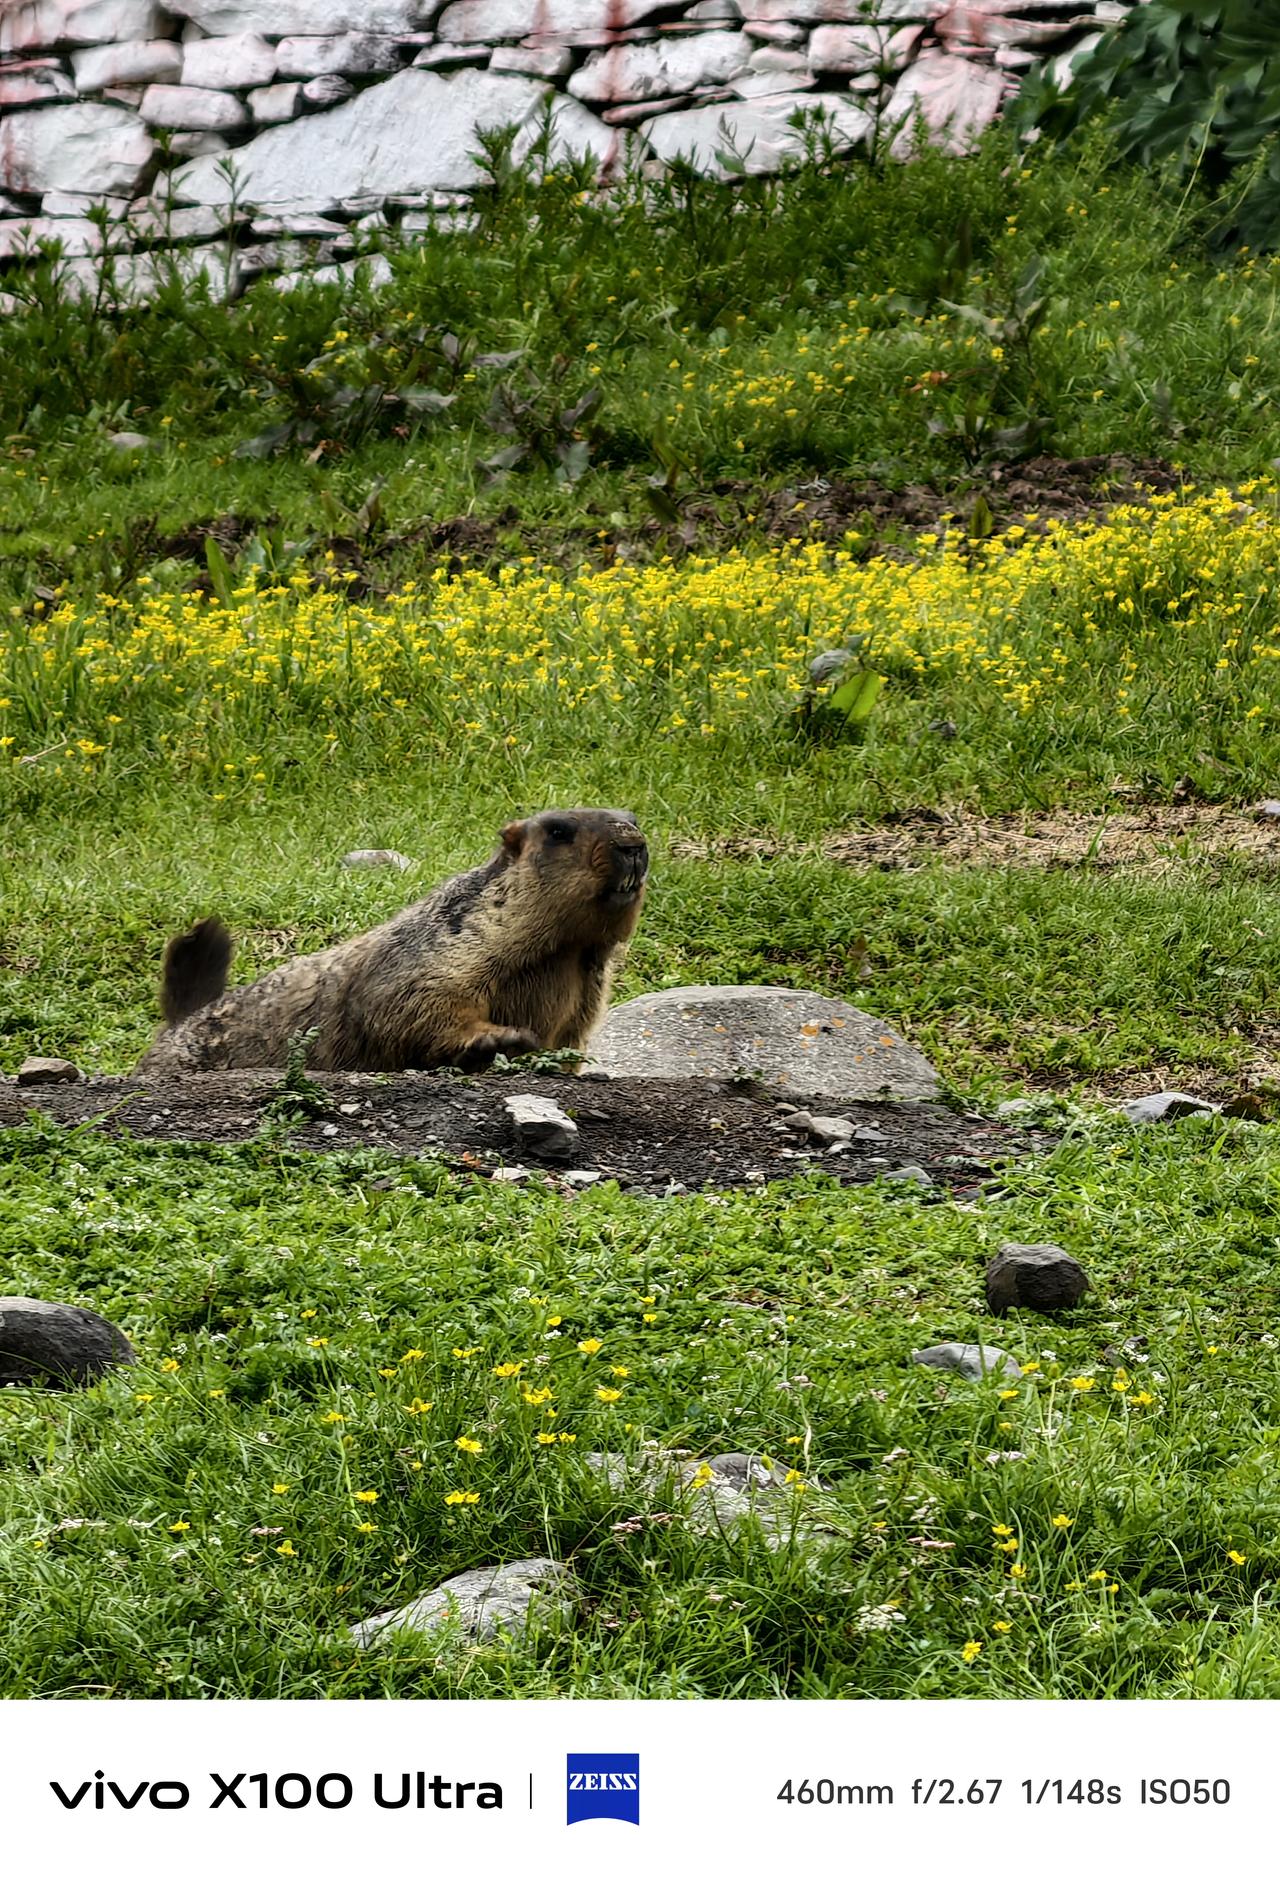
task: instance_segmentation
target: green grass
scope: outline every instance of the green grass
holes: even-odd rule
[[[282,296],[266,283],[225,311],[178,284],[148,312],[91,312],[59,299],[51,278],[37,285],[29,312],[6,317],[6,372],[0,390],[0,601],[37,583],[117,591],[155,561],[154,540],[228,512],[279,524],[285,537],[313,545],[367,534],[355,517],[380,477],[389,480],[365,547],[378,578],[394,581],[420,564],[422,551],[394,540],[425,520],[464,514],[508,518],[498,537],[506,549],[632,535],[651,514],[648,479],[665,476],[677,509],[727,479],[768,486],[794,476],[871,475],[895,485],[931,477],[962,494],[983,488],[1000,453],[973,429],[1028,426],[1031,445],[1064,455],[1149,454],[1177,460],[1201,480],[1266,470],[1277,453],[1276,259],[1208,251],[1200,238],[1216,206],[1137,169],[1118,167],[1104,134],[1047,163],[996,134],[963,166],[933,152],[913,166],[821,166],[735,190],[695,180],[623,185],[603,203],[583,199],[581,174],[495,190],[476,233],[436,232],[396,254],[394,285],[373,294],[323,288]],[[515,431],[532,453],[510,478],[494,483],[484,462],[512,439],[487,422],[495,389],[506,386],[523,410]],[[231,454],[272,424],[312,424],[306,443],[265,464]],[[555,450],[575,429],[590,452],[585,473],[566,483]],[[160,449],[121,457],[106,440],[119,427],[147,432]],[[1018,313],[1019,282],[1036,262],[1044,308],[1031,320]],[[405,392],[443,394],[454,403],[426,419],[394,403]],[[566,431],[555,416],[592,391],[600,406]],[[474,356],[519,349],[518,365],[486,368]],[[979,319],[1014,321],[1001,349]],[[342,414],[326,404],[344,386],[362,397]]]
[[[479,234],[425,240],[382,294],[253,295],[226,312],[188,298],[97,326],[51,299],[8,322],[0,412],[0,754],[0,1068],[33,1051],[66,1053],[92,1072],[126,1071],[150,1039],[165,935],[216,908],[241,937],[240,976],[361,929],[483,855],[508,817],[553,802],[629,803],[653,839],[654,887],[619,993],[701,981],[782,981],[848,997],[902,1028],[934,1057],[956,1102],[987,1105],[1020,1088],[1081,1096],[1168,1082],[1224,1093],[1275,1073],[1276,877],[1264,864],[1173,855],[1160,873],[1011,869],[850,870],[821,854],[830,833],[916,806],[1099,811],[1187,793],[1241,805],[1278,789],[1280,708],[1263,648],[1276,629],[1273,490],[1198,513],[1185,540],[1130,523],[1031,571],[981,547],[949,562],[901,535],[844,585],[728,563],[695,595],[659,559],[608,634],[593,621],[594,590],[466,597],[455,677],[428,672],[440,621],[424,602],[388,674],[349,652],[341,683],[309,669],[292,629],[325,622],[324,557],[359,555],[374,617],[385,588],[432,575],[414,525],[459,512],[498,519],[497,554],[577,562],[597,537],[637,541],[660,473],[679,512],[729,478],[725,517],[793,477],[936,478],[977,530],[994,462],[956,423],[1030,424],[1047,451],[1153,453],[1239,487],[1275,457],[1275,271],[1202,244],[1212,207],[1112,163],[1105,143],[1016,173],[998,137],[972,163],[808,173],[736,196],[693,184],[599,210],[572,178],[498,193]],[[238,1150],[117,1143],[33,1124],[1,1134],[0,1287],[92,1305],[130,1329],[142,1362],[85,1393],[0,1393],[0,1691],[10,1695],[1280,1695],[1274,1622],[1278,1126],[1194,1122],[1139,1133],[1063,1100],[1061,1148],[967,1203],[803,1180],[768,1193],[646,1202],[605,1188],[572,1200],[451,1178],[418,1161],[294,1155],[278,1130]],[[760,1446],[818,1481],[796,1503],[827,1526],[813,1547],[705,1537],[684,1521],[614,1531],[664,1495],[610,1490],[584,1455],[654,1441],[699,1453]],[[359,1657],[340,1628],[475,1564],[546,1552],[570,1558],[586,1598],[572,1630],[477,1649],[422,1641]],[[278,684],[239,698],[217,646],[163,633],[107,678],[121,623],[194,579],[166,535],[229,511],[255,520],[224,590],[266,570],[314,577],[297,605],[228,595],[220,625],[239,634],[231,677],[266,645],[289,650]],[[550,462],[489,484],[491,368],[453,372],[441,331],[481,348],[525,349],[526,430],[554,454],[556,410],[598,384],[585,474],[559,481]],[[790,715],[808,654],[862,627],[888,681],[862,743],[797,738]],[[1003,1238],[1059,1240],[1090,1267],[1095,1292],[1063,1319],[991,1322],[982,1305],[983,1261]],[[339,380],[457,394],[430,429],[330,426],[320,404]],[[913,1347],[982,1336],[1035,1363],[1012,1399],[910,1367]],[[1039,256],[1049,299],[1040,324],[1000,344],[948,301],[1012,319],[1024,269]],[[317,416],[329,448],[258,462],[231,453],[269,422]],[[340,855],[372,844],[414,856],[408,876],[347,874]],[[582,692],[569,703],[534,676],[537,628]],[[544,1380],[572,1442],[538,1446]],[[135,461],[105,443],[123,424],[162,441]],[[355,517],[381,477],[383,518]],[[680,551],[678,524],[641,555]]]
[[[1273,1696],[1280,1691],[1280,1643],[1270,1613],[1279,1511],[1272,1461],[1280,1408],[1275,1322],[1280,1163],[1273,1131],[1189,1122],[1167,1131],[1075,1130],[1053,1156],[1014,1175],[981,1205],[920,1202],[810,1179],[760,1194],[651,1203],[606,1190],[569,1202],[366,1156],[305,1160],[268,1141],[229,1151],[129,1146],[33,1127],[6,1136],[3,1249],[12,1287],[87,1298],[126,1325],[144,1352],[142,1366],[77,1395],[0,1394],[6,1470],[0,1483],[0,1665],[6,1694],[210,1695]],[[374,1657],[352,1653],[339,1628],[477,1563],[545,1552],[571,1560],[586,1599],[573,1628],[521,1644],[455,1650],[411,1638]],[[796,1493],[797,1511],[827,1527],[772,1550],[757,1533],[705,1536],[682,1519],[616,1534],[614,1525],[673,1505],[661,1490],[612,1490],[585,1463],[592,1448],[633,1451],[650,1440],[704,1452],[757,1446],[826,1488]],[[1059,1239],[1089,1264],[1096,1290],[1068,1320],[990,1322],[980,1302],[983,1259],[1005,1237]],[[1039,1364],[1009,1396],[909,1365],[914,1346],[982,1335]],[[1105,1358],[1137,1334],[1147,1357]],[[459,1487],[479,1493],[472,1507],[444,1502]],[[540,1429],[576,1436],[542,1447]]]

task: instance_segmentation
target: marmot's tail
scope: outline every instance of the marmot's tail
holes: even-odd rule
[[[161,1008],[166,1023],[174,1025],[217,999],[225,991],[233,947],[232,935],[219,918],[210,916],[169,942],[164,955],[161,991]]]

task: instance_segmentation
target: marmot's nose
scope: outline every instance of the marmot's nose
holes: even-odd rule
[[[614,825],[612,835],[615,844],[619,849],[629,850],[646,849],[645,837],[635,824],[618,822]]]

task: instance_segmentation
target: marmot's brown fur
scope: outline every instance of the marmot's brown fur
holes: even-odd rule
[[[541,1049],[583,1048],[606,1007],[612,971],[640,913],[649,859],[645,840],[630,812],[605,809],[549,811],[505,828],[498,852],[484,865],[455,877],[384,925],[321,952],[296,959],[250,985],[226,989],[232,938],[218,918],[208,918],[168,943],[160,1001],[167,1024],[137,1069],[149,1075],[285,1065],[291,1040],[313,1032],[306,1063],[315,1070],[391,1071],[448,1066],[476,1070],[500,1052],[513,1056]]]

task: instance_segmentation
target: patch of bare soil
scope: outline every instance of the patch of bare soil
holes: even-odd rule
[[[538,1179],[568,1186],[563,1165],[544,1163],[516,1146],[502,1101],[517,1092],[535,1091],[554,1100],[575,1118],[581,1139],[572,1164],[640,1193],[732,1189],[787,1178],[813,1163],[848,1183],[867,1182],[903,1165],[918,1165],[947,1190],[971,1191],[1003,1160],[1049,1149],[1053,1141],[1044,1131],[998,1123],[929,1103],[822,1104],[821,1111],[849,1117],[866,1136],[839,1155],[816,1150],[786,1127],[786,1113],[772,1098],[690,1081],[474,1078],[444,1074],[410,1073],[399,1075],[315,1075],[327,1105],[318,1117],[295,1116],[285,1127],[289,1145],[309,1151],[376,1149],[433,1159],[482,1176],[518,1163]],[[122,1076],[33,1089],[0,1080],[0,1126],[15,1125],[35,1111],[61,1124],[140,1138],[236,1144],[280,1123],[293,1101],[281,1098],[279,1076],[269,1072],[205,1073],[161,1082]]]
[[[891,870],[918,868],[934,860],[953,865],[1005,868],[1128,870],[1162,873],[1222,857],[1243,858],[1265,870],[1280,868],[1280,820],[1219,806],[1187,804],[1145,806],[1131,811],[1084,814],[1060,811],[981,818],[930,810],[906,811],[873,828],[844,832],[823,843],[824,854],[839,863]]]
[[[679,860],[769,861],[820,854],[843,865],[892,871],[916,870],[936,861],[959,867],[1120,870],[1162,873],[1227,859],[1243,860],[1260,871],[1280,870],[1280,818],[1216,805],[1182,803],[1096,813],[1020,811],[986,818],[955,811],[918,807],[889,815],[877,825],[836,833],[815,846],[751,832],[709,840],[673,838],[669,853]]]
[[[325,539],[337,571],[357,577],[345,585],[355,597],[385,592],[388,565],[403,566],[406,554],[453,569],[505,560],[517,532],[522,553],[565,566],[688,552],[716,553],[752,541],[843,541],[852,534],[861,538],[860,553],[868,555],[915,532],[936,529],[952,516],[965,528],[981,495],[995,531],[1017,524],[1034,531],[1058,520],[1079,521],[1179,484],[1179,476],[1165,460],[1114,455],[1077,459],[1038,457],[1015,465],[989,465],[959,484],[914,484],[894,489],[877,480],[814,476],[772,486],[741,479],[723,479],[679,502],[679,523],[670,525],[653,516],[621,536],[606,511],[592,514],[590,524],[568,527],[528,523],[512,505],[490,517],[424,518],[397,531],[383,531],[364,540],[344,535]],[[226,513],[161,536],[152,524],[143,524],[116,550],[138,569],[159,556],[192,561],[199,568],[192,587],[209,589],[204,544],[209,537],[232,560],[256,534],[279,521]]]

